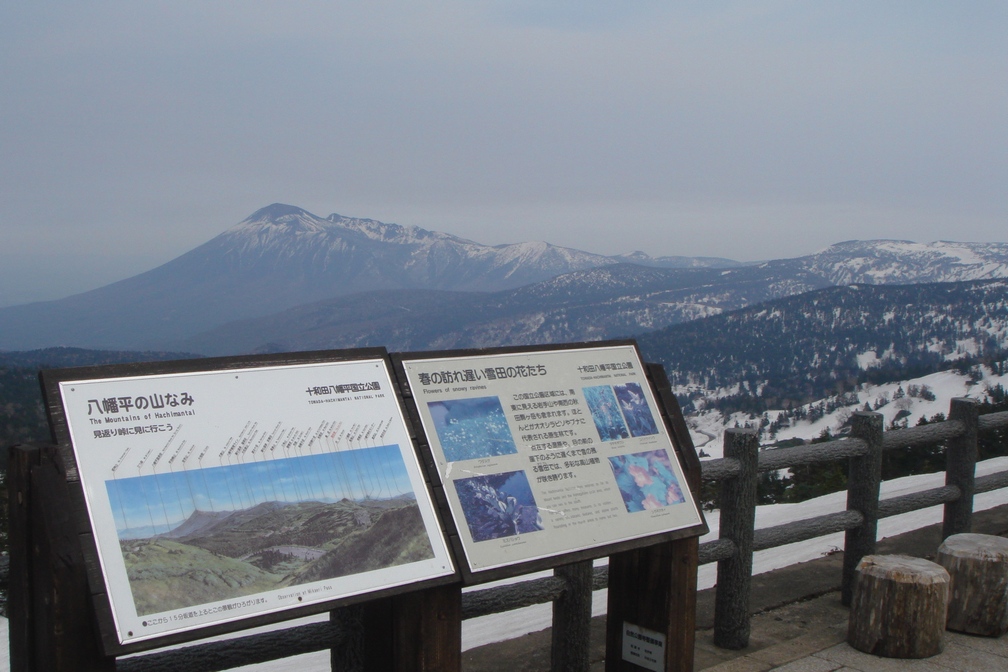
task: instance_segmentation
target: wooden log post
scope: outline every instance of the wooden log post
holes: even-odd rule
[[[954,398],[950,404],[949,420],[964,423],[964,433],[948,442],[946,450],[946,485],[956,486],[960,491],[960,496],[957,500],[945,503],[944,510],[942,538],[946,538],[954,534],[971,532],[974,491],[975,493],[975,467],[977,459],[978,402],[968,398]]]
[[[854,648],[874,655],[896,658],[926,658],[942,652],[949,587],[949,575],[943,567],[927,560],[899,555],[871,555],[862,558],[857,568],[857,581],[850,609],[847,641]]]
[[[841,600],[843,605],[850,606],[853,593],[856,570],[862,558],[875,552],[877,536],[878,506],[881,476],[883,428],[883,416],[876,412],[856,412],[852,417],[852,436],[865,441],[868,447],[867,454],[849,459],[848,474],[847,509],[859,512],[863,516],[862,524],[845,532],[844,554],[841,587]]]
[[[754,430],[727,429],[724,436],[724,457],[738,459],[740,467],[738,477],[722,480],[719,504],[720,508],[719,539],[729,540],[736,546],[736,553],[732,558],[718,561],[713,642],[719,647],[737,650],[748,646],[750,631],[750,616],[749,611],[758,470],[758,435]]]
[[[978,635],[998,637],[1008,632],[1008,539],[990,535],[963,533],[950,536],[939,546],[936,562],[944,567],[950,575],[950,591],[946,629]]]
[[[588,672],[590,666],[589,647],[592,606],[592,581],[593,563],[589,560],[555,568],[554,574],[566,581],[567,587],[561,598],[553,602],[551,654],[551,669],[557,671]]]

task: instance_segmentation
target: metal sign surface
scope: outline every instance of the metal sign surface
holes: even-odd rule
[[[132,643],[452,575],[455,571],[410,438],[385,358],[61,381],[58,386],[120,645]]]
[[[703,525],[637,352],[632,345],[607,346],[438,357],[403,356],[403,365],[470,571],[474,573]]]

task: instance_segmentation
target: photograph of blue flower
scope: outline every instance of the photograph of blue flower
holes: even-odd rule
[[[629,383],[614,386],[614,391],[631,436],[637,437],[658,434],[658,429],[640,385],[636,383]]]
[[[610,457],[610,464],[617,484],[628,512],[632,512],[656,509],[684,502],[685,498],[672,469],[671,461],[665,449]]]
[[[595,425],[602,442],[629,438],[629,434],[618,404],[611,387],[607,385],[581,388],[590,410]]]
[[[428,407],[446,461],[450,462],[505,455],[517,453],[517,448],[498,396],[428,402]]]
[[[478,542],[544,530],[542,520],[524,470],[466,478],[453,481],[467,525],[474,542]]]

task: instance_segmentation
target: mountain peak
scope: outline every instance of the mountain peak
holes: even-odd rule
[[[270,221],[276,221],[286,217],[302,217],[306,216],[314,218],[316,217],[300,207],[279,203],[274,203],[256,211],[245,220],[246,222],[261,221],[265,220]]]

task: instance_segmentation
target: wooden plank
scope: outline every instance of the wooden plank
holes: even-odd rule
[[[461,583],[398,595],[388,599],[367,603],[363,609],[364,653],[363,669],[368,672],[458,672],[461,668]]]
[[[692,536],[670,543],[672,579],[670,590],[670,601],[671,609],[667,645],[667,669],[685,672],[692,672],[694,661],[697,595],[697,576],[699,561],[699,536]]]
[[[42,450],[40,465],[32,467],[33,581],[34,653],[35,669],[50,672],[114,672],[115,658],[106,657],[101,649],[98,631],[77,531],[74,525],[66,479],[61,460],[54,451]]]
[[[670,672],[692,672],[693,666],[696,601],[697,536],[610,556],[609,573],[608,612],[606,630],[606,672],[638,672],[642,667],[623,659],[624,629],[628,624],[664,637],[664,670]]]
[[[346,635],[339,627],[329,622],[317,622],[286,629],[256,634],[228,640],[191,645],[183,648],[166,650],[135,657],[121,658],[117,661],[116,672],[214,672],[324,650],[328,648],[344,650]],[[355,668],[334,665],[333,669],[342,672]]]
[[[7,476],[9,503],[9,543],[10,555],[8,597],[10,668],[12,672],[29,672],[35,668],[33,661],[32,574],[31,469],[39,463],[40,453],[38,446],[20,445],[9,448]]]
[[[365,605],[354,605],[335,609],[330,612],[330,622],[346,636],[342,646],[336,646],[331,649],[330,654],[331,669],[335,672],[363,672],[364,668],[365,635],[364,616]],[[382,602],[378,600],[371,603]]]

